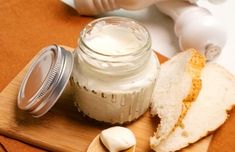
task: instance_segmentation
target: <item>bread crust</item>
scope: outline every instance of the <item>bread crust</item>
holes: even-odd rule
[[[202,86],[202,82],[200,76],[201,76],[201,72],[205,65],[205,61],[206,61],[205,57],[196,50],[192,49],[188,50],[191,51],[192,51],[192,55],[187,67],[187,71],[192,77],[192,85],[190,90],[188,94],[183,100],[183,104],[182,111],[177,123],[176,123],[175,127],[179,126],[183,127],[184,125],[182,122],[182,121],[188,110],[197,97],[200,91]],[[173,128],[172,132],[174,130]]]

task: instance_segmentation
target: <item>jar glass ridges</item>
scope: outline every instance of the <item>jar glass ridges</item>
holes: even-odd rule
[[[75,98],[75,103],[82,112],[88,116],[97,120],[112,123],[122,123],[131,121],[139,117],[146,111],[149,106],[154,84],[157,77],[159,64],[154,55],[151,49],[151,40],[148,31],[141,25],[135,21],[130,19],[118,17],[108,17],[96,20],[87,25],[81,33],[78,47],[76,48],[74,69],[72,74],[72,78],[74,82]]]

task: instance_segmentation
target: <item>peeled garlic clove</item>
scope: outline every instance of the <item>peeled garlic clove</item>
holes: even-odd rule
[[[100,135],[100,138],[102,142],[105,146],[110,152],[117,152],[128,149],[129,148],[136,145],[136,140],[134,135],[132,131],[127,128],[116,126],[114,127],[113,127],[103,130]]]

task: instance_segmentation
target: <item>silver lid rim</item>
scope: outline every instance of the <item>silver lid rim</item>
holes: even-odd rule
[[[19,108],[22,110],[30,111],[30,110],[34,109],[34,106],[36,106],[40,100],[36,100],[36,98],[42,94],[44,89],[42,88],[45,88],[43,84],[38,90],[27,102],[28,103],[23,102],[25,103],[22,102],[21,98],[25,96],[24,92],[25,92],[27,82],[32,73],[32,72],[37,64],[38,64],[40,58],[41,58],[46,54],[48,50],[57,50],[57,46],[56,45],[52,45],[47,47],[46,47],[41,50],[34,58],[32,61],[32,63],[29,68],[21,84],[19,92],[18,97],[17,103]],[[61,58],[58,53],[54,53],[56,54],[56,61],[50,66],[55,67],[57,67],[59,63],[57,62],[61,60]],[[43,81],[46,82],[51,78],[49,77],[45,77],[47,78]],[[50,75],[51,72],[52,74],[53,69],[52,71],[46,75]]]
[[[21,84],[18,96],[17,104],[19,108],[30,113],[35,117],[39,117],[43,115],[50,110],[59,98],[64,90],[69,80],[73,67],[74,58],[72,52],[68,51],[63,48],[56,45],[50,45],[49,47],[43,48],[37,56],[33,59],[32,63],[27,72]],[[33,78],[39,74],[39,82],[34,82],[32,84]],[[39,69],[47,69],[45,70],[37,70]],[[29,90],[34,87],[34,90]],[[35,81],[38,79],[35,77]]]
[[[69,82],[69,78],[72,72],[74,59],[72,54],[64,49],[60,47],[59,49],[63,50],[63,61],[62,65],[63,65],[60,70],[60,75],[58,79],[55,83],[56,88],[54,88],[51,90],[51,94],[49,95],[48,100],[44,100],[40,105],[30,112],[34,117],[40,117],[42,116],[50,110],[54,105],[62,94],[64,90]],[[70,60],[69,62],[65,62],[68,60]]]

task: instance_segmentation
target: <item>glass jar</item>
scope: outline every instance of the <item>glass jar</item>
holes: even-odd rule
[[[89,117],[99,121],[115,124],[120,124],[133,121],[145,113],[149,106],[155,82],[159,72],[159,62],[151,48],[151,39],[147,29],[135,21],[127,18],[117,17],[107,17],[98,19],[88,24],[81,33],[79,43],[76,49],[75,48],[74,66],[71,78],[75,96],[75,106],[77,106],[79,111],[80,111]]]

